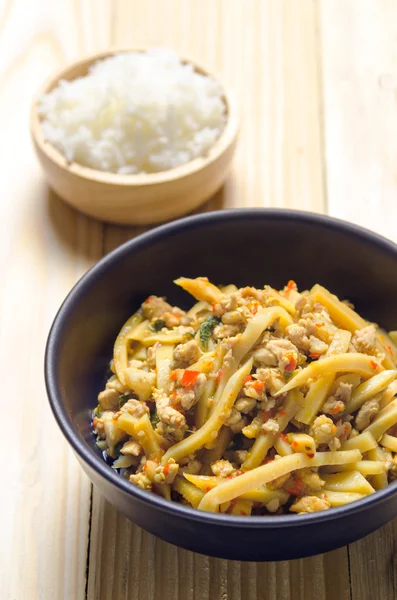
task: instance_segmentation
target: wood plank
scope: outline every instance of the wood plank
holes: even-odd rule
[[[322,38],[325,145],[327,171],[326,175],[330,214],[358,223],[396,240],[397,236],[394,224],[397,217],[397,180],[395,164],[397,153],[397,42],[396,35],[397,3],[393,0],[336,0],[332,2],[326,0],[321,3],[321,26]]]
[[[202,210],[239,206],[275,206],[300,208],[323,212],[325,208],[319,101],[318,66],[316,62],[316,13],[311,1],[297,3],[253,0],[202,1],[170,0],[140,2],[118,0],[113,21],[113,45],[120,47],[130,46],[133,39],[136,46],[165,45],[204,64],[215,73],[220,73],[224,82],[234,90],[241,103],[242,124],[240,140],[232,174],[225,186]],[[88,594],[89,599],[116,598],[138,600],[204,600],[208,599],[253,600],[347,600],[349,593],[348,565],[346,549],[300,561],[262,564],[218,560],[184,551],[156,539],[129,522],[94,491]],[[124,228],[105,226],[105,253],[143,231],[143,228]]]
[[[2,444],[6,456],[3,462],[0,501],[2,541],[0,552],[0,597],[14,599],[84,598],[91,486],[57,428],[47,402],[43,379],[43,353],[48,330],[59,305],[74,283],[102,253],[102,226],[75,213],[49,192],[31,146],[28,126],[31,97],[44,79],[84,50],[78,35],[79,19],[75,4],[69,0],[50,4],[42,0],[32,3],[15,0],[2,4],[0,27],[0,76],[1,80],[0,117],[3,168],[1,172],[2,194],[0,205],[0,265],[2,276],[0,323],[0,355],[3,368],[2,387],[3,409]]]
[[[320,129],[318,110],[318,66],[316,60],[316,34],[315,11],[311,0],[295,2],[272,0],[217,0],[145,0],[116,0],[115,5],[112,43],[117,47],[145,47],[151,45],[166,46],[203,64],[232,90],[240,105],[241,121],[241,132],[232,175],[226,185],[223,201],[223,206],[285,206],[317,211],[323,211],[323,186]]]
[[[374,230],[396,241],[397,237],[394,225],[397,214],[397,183],[395,161],[397,154],[397,41],[396,37],[397,5],[393,0],[336,0],[332,2],[324,0],[320,4],[320,20],[322,43],[325,141],[327,190],[330,214],[349,220]],[[352,600],[395,599],[397,594],[395,545],[397,538],[397,520],[349,547]]]
[[[350,569],[352,593],[352,600],[372,600],[377,597],[386,600],[395,600],[397,593],[397,559],[395,550],[397,537],[397,518],[390,523],[367,537],[349,546]]]
[[[102,226],[76,214],[48,192],[30,147],[26,122],[30,98],[40,81],[67,61],[108,46],[167,45],[209,67],[233,90],[241,103],[242,129],[233,172],[224,188],[202,210],[238,206],[276,206],[325,211],[321,121],[321,95],[324,100],[325,149],[327,158],[327,191],[330,213],[364,224],[394,239],[396,184],[395,168],[397,121],[397,59],[395,29],[397,6],[394,0],[329,0],[320,2],[281,0],[145,0],[88,0],[83,3],[61,0],[53,7],[43,0],[27,4],[21,0],[5,3],[0,20],[0,75],[2,82],[0,113],[3,147],[18,157],[2,174],[3,199],[0,205],[0,264],[4,274],[0,318],[0,354],[8,375],[3,381],[4,396],[21,399],[13,405],[13,427],[2,432],[7,448],[13,448],[12,460],[6,462],[0,500],[3,518],[3,543],[0,552],[0,595],[9,598],[84,598],[90,486],[64,442],[43,399],[42,356],[47,331],[58,305],[75,281],[102,253]],[[313,598],[347,600],[349,589],[346,549],[302,561],[262,564],[219,561],[177,549],[156,539],[127,521],[94,492],[88,595],[93,598],[116,598],[200,600],[207,598],[304,600]],[[375,534],[349,547],[353,600],[396,598],[395,556],[396,521]],[[143,230],[106,227],[106,251]],[[34,341],[34,351],[28,347],[23,379],[11,359],[29,339]],[[321,26],[321,54],[318,46],[317,17]],[[19,477],[15,478],[15,462],[22,467]]]
[[[275,563],[246,563],[216,559],[179,549],[152,536],[130,522],[104,500],[98,493],[94,497],[88,595],[89,600],[111,598],[119,600],[206,600],[210,599],[247,600],[346,600],[350,598],[346,549],[341,549],[327,554],[296,561]]]

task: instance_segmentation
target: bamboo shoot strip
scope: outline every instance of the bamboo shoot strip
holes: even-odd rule
[[[362,456],[358,450],[350,450],[352,451],[319,452],[311,459],[304,454],[298,453],[280,458],[269,463],[246,472],[240,476],[228,480],[226,483],[216,487],[208,492],[203,498],[199,505],[198,509],[217,512],[219,504],[232,500],[237,497],[290,472],[306,467],[317,467],[332,464],[342,464],[352,462],[358,462]]]
[[[303,385],[310,379],[330,373],[343,372],[348,372],[357,373],[368,378],[384,370],[376,358],[374,357],[359,353],[348,353],[327,357],[322,360],[313,362],[308,366],[299,372],[282,388],[274,395],[279,396],[296,387]]]
[[[227,419],[242,386],[245,378],[251,371],[253,360],[251,359],[244,363],[240,369],[234,374],[228,382],[221,397],[219,402],[214,411],[205,424],[198,430],[188,437],[179,442],[173,446],[167,451],[162,460],[164,465],[171,457],[177,461],[203,447],[205,444],[215,440],[218,435],[219,430]]]

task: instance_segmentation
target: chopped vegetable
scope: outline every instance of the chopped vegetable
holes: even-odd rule
[[[294,280],[289,280],[286,287],[286,291],[289,292],[294,289],[296,289],[296,284]]]
[[[204,350],[208,350],[208,344],[215,326],[221,322],[219,318],[215,316],[210,316],[201,324],[199,332],[200,342]]]
[[[118,403],[119,411],[123,405],[130,399],[130,395],[128,394],[121,394],[118,399]]]
[[[329,409],[329,414],[331,414],[333,415],[343,411],[343,405],[335,405],[330,411]]]
[[[114,451],[114,458],[116,459],[120,456],[122,447],[123,447],[124,443],[124,441],[122,441],[115,446]]]
[[[156,410],[154,410],[154,412],[150,414],[150,421],[153,428],[154,429],[155,429],[160,420]]]
[[[263,381],[257,380],[253,383],[252,387],[256,390],[255,391],[259,393],[263,391],[265,385]]]
[[[304,485],[302,481],[299,477],[296,476],[295,475],[289,483],[288,487],[284,487],[285,491],[292,495],[297,496],[301,495],[303,491],[304,487]]]
[[[162,330],[166,325],[165,321],[162,319],[158,319],[148,327],[150,329],[157,332]]]
[[[294,376],[297,374],[297,370],[292,370],[294,371],[285,371],[284,374],[284,378],[288,381]]]
[[[297,362],[295,358],[292,354],[287,354],[286,356],[289,362],[285,365],[284,370],[288,372],[291,372],[295,370],[297,365]]]
[[[181,385],[184,387],[193,387],[195,384],[200,373],[199,371],[187,370],[185,370],[181,381]]]
[[[100,405],[98,404],[94,410],[93,412],[94,416],[100,418],[102,415],[102,413]]]

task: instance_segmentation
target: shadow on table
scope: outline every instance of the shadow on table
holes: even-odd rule
[[[156,226],[125,226],[110,224],[104,224],[104,255],[117,247],[121,244],[147,231]],[[223,209],[225,205],[225,189],[223,186],[211,199],[194,211],[186,216],[199,214],[205,212]]]
[[[372,565],[368,566],[369,549],[373,546],[375,536],[384,538],[389,536],[393,524],[355,544],[324,554],[299,560],[263,563],[230,561],[212,558],[181,549],[160,540],[134,525],[109,504],[94,489],[88,580],[88,598],[124,600],[249,600],[375,600],[395,600],[392,576],[382,584],[383,596],[369,593],[374,591],[374,584],[369,585],[366,593],[365,586],[356,582],[361,578],[368,583],[368,577],[374,578],[376,569],[383,573],[388,560],[384,553],[372,558]],[[355,573],[349,573],[349,552],[358,559],[358,553],[362,554],[361,565],[355,562]],[[356,583],[355,593],[351,593],[349,574]],[[285,544],[289,541],[286,535]]]
[[[93,262],[123,243],[150,229],[150,226],[136,226],[116,225],[102,222],[84,215],[73,208],[61,199],[51,188],[47,188],[47,205],[48,219],[56,236],[61,244],[74,254],[78,254],[89,261]],[[191,214],[197,214],[225,208],[225,187],[222,187],[210,200]]]
[[[96,220],[90,218],[80,213],[65,202],[50,188],[47,188],[47,194],[46,205],[48,220],[51,227],[51,232],[47,233],[55,235],[59,244],[69,252],[72,258],[86,262],[90,265],[101,257],[103,252],[103,240],[104,224]]]

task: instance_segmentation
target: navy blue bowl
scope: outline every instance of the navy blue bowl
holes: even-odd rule
[[[127,318],[149,294],[166,295],[171,303],[186,307],[187,295],[171,282],[179,276],[207,276],[216,283],[261,286],[266,283],[280,289],[290,279],[294,279],[302,290],[319,282],[341,297],[350,299],[362,315],[388,329],[397,329],[397,246],[376,234],[336,219],[297,211],[262,209],[245,209],[214,212],[182,219],[152,230],[126,243],[99,261],[73,288],[58,312],[48,338],[45,362],[46,385],[51,408],[60,427],[88,476],[109,502],[142,528],[169,542],[194,551],[222,558],[257,561],[293,559],[327,551],[357,540],[380,527],[397,515],[397,489],[395,484],[360,501],[327,511],[299,516],[295,515],[243,517],[202,512],[163,499],[133,486],[108,466],[96,446],[90,425],[91,413],[103,383],[117,333]]]

